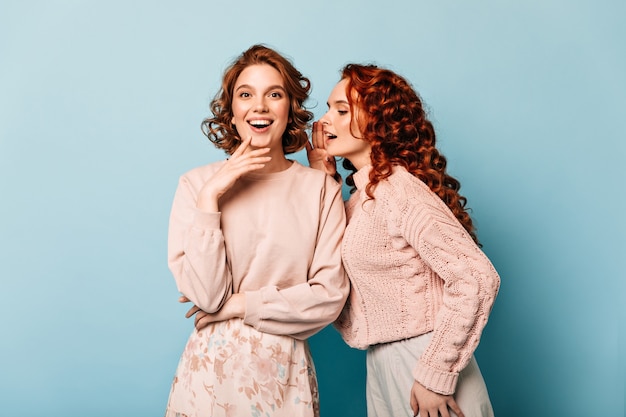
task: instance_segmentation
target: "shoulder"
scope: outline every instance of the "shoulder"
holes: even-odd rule
[[[181,175],[179,179],[179,186],[185,184],[189,186],[194,189],[201,188],[204,184],[225,162],[225,160],[221,160],[216,162],[194,168]]]
[[[438,198],[423,181],[407,171],[404,167],[395,166],[391,175],[377,185],[375,194],[379,194],[385,198],[397,201],[408,201],[416,198],[423,202],[429,201],[433,198]]]
[[[306,177],[319,180],[323,179],[323,178],[328,175],[320,170],[316,169],[303,165],[297,160],[293,160],[293,169],[295,173],[300,176]]]
[[[406,190],[412,192],[412,194],[424,194],[430,196],[435,196],[428,186],[420,179],[407,171],[404,167],[395,166],[392,174],[389,178],[391,183],[395,190],[400,191]]]
[[[449,210],[445,203],[430,189],[428,185],[402,167],[395,166],[391,175],[377,186],[377,191],[380,186],[380,197],[389,202],[393,212],[396,208],[401,213],[405,213],[409,211],[415,212],[416,210],[423,213],[429,212],[433,214],[437,213],[447,215]]]
[[[303,165],[297,161],[294,161],[294,172],[300,182],[301,181],[304,185],[311,186],[315,184],[324,189],[336,191],[341,189],[341,185],[329,175],[320,170],[308,167]]]

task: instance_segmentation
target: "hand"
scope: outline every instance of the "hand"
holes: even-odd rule
[[[457,404],[452,395],[442,395],[429,390],[416,381],[415,381],[411,390],[410,404],[415,417],[419,412],[421,417],[437,417],[441,414],[441,417],[450,417],[448,409],[450,409],[456,413],[458,417],[464,417],[464,415]]]
[[[337,171],[335,158],[327,153],[324,144],[324,138],[322,126],[319,122],[313,122],[313,129],[311,139],[313,143],[307,142],[306,146],[307,157],[310,167],[320,170],[334,177],[336,176]]]
[[[202,210],[218,212],[218,200],[225,192],[233,186],[235,182],[245,174],[262,168],[271,160],[271,156],[264,156],[271,150],[268,148],[262,148],[246,152],[251,142],[251,138],[243,140],[237,149],[217,172],[205,183],[198,196],[197,207]]]
[[[199,308],[195,305],[192,305],[192,306],[187,312],[185,315],[185,318],[189,318],[195,314],[199,312],[203,312],[204,314],[204,311]],[[187,303],[192,301],[186,297],[187,296],[181,295],[178,300],[181,303]]]
[[[215,313],[208,313],[202,310],[198,307],[194,305],[189,309],[184,317],[189,318],[195,315],[194,325],[197,330],[201,330],[209,324],[211,323],[228,320],[234,318],[243,318],[245,314],[245,293],[236,293],[231,296],[222,307],[220,310]],[[183,296],[179,298],[179,302],[187,302],[190,300]]]

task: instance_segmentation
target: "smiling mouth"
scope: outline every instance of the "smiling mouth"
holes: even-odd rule
[[[274,122],[271,120],[264,119],[262,120],[254,120],[248,121],[249,125],[256,129],[262,129],[266,128],[272,124]]]
[[[324,133],[327,139],[336,139],[337,137],[337,136],[329,132],[325,131],[324,132]]]

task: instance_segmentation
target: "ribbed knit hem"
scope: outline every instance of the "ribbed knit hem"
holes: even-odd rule
[[[445,395],[452,395],[455,391],[458,379],[458,373],[447,372],[438,370],[428,367],[421,363],[418,363],[417,367],[413,370],[413,378],[429,390]]]

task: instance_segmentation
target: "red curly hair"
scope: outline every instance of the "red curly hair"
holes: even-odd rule
[[[447,160],[436,147],[436,137],[433,125],[427,118],[420,97],[407,80],[392,71],[372,65],[349,64],[342,69],[342,79],[347,80],[346,92],[352,115],[358,114],[357,120],[363,139],[371,143],[371,159],[372,167],[366,192],[369,197],[373,199],[373,191],[377,184],[391,175],[393,166],[401,166],[422,181],[445,202],[455,216],[477,244],[479,244],[472,220],[466,208],[467,199],[459,194],[460,182],[446,172]],[[344,160],[343,166],[353,172],[346,180],[348,185],[355,186],[351,176],[356,170],[349,160]],[[353,112],[354,107],[360,109],[358,113]]]

